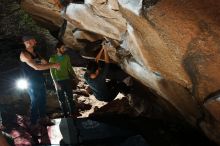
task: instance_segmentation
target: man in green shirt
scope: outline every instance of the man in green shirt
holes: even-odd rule
[[[76,80],[77,79],[74,71],[72,68],[71,62],[70,61],[70,57],[66,54],[65,53],[66,50],[64,46],[60,41],[56,46],[57,51],[55,55],[51,56],[49,60],[50,63],[59,63],[60,65],[60,69],[56,69],[52,68],[50,70],[51,76],[54,82],[55,87],[60,105],[65,117],[72,116],[74,116],[76,112],[75,102],[75,98],[73,102],[73,98],[72,85],[73,83],[71,79],[71,76],[74,76]],[[66,94],[67,98],[65,96]]]

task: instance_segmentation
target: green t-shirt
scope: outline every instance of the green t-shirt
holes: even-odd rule
[[[72,68],[72,67],[69,56],[67,55],[56,55],[58,54],[51,56],[49,60],[50,63],[59,63],[60,65],[60,69],[56,69],[52,68],[50,69],[51,75],[52,76],[53,80],[58,81],[68,79],[71,77],[69,76],[75,74]]]

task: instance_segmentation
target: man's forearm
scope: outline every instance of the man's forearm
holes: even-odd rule
[[[54,67],[55,64],[53,63],[49,63],[45,64],[38,64],[33,68],[36,70],[46,70]]]
[[[103,47],[98,54],[95,59],[97,62],[99,61],[101,57],[103,52]]]
[[[108,63],[110,62],[109,55],[108,57],[107,49],[105,47],[104,52],[105,62]]]

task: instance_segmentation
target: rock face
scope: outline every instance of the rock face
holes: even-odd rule
[[[187,121],[203,130],[210,138],[220,144],[220,105],[218,92],[220,88],[220,79],[218,73],[220,70],[220,9],[220,3],[216,0],[202,1],[190,0],[182,0],[178,1],[172,0],[93,0],[85,0],[83,4],[70,3],[65,10],[60,13],[57,9],[53,7],[54,3],[52,0],[21,0],[21,6],[35,18],[42,23],[46,24],[47,28],[51,29],[62,26],[60,38],[68,45],[79,50],[84,48],[86,40],[90,42],[98,40],[103,37],[110,39],[109,52],[110,57],[121,66],[124,70],[151,90],[164,101],[162,105],[166,108],[168,102],[175,109],[177,113],[184,117]],[[64,18],[67,24],[62,24]],[[142,99],[149,98],[143,96]]]

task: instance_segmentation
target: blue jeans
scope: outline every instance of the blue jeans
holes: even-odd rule
[[[46,116],[46,91],[44,83],[31,83],[30,87],[28,89],[28,93],[30,97],[31,103],[31,114],[30,121],[31,119],[31,124],[36,124],[38,119],[40,118],[38,117],[42,118]]]

